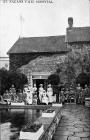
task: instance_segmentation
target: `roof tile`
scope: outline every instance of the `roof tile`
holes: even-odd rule
[[[77,42],[90,42],[90,27],[74,27],[71,29],[67,28],[67,37],[65,38],[67,38],[66,42],[70,43]]]
[[[56,52],[67,51],[65,41],[65,37],[64,35],[62,36],[57,36],[41,37],[37,37],[23,38],[19,38],[16,42],[8,52],[8,54],[15,53],[25,53],[40,52]]]

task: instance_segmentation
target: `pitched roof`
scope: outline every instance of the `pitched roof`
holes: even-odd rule
[[[64,35],[62,36],[56,36],[40,37],[35,37],[23,38],[19,38],[16,42],[11,48],[8,52],[8,54],[15,53],[23,53],[38,52],[56,52],[67,51],[65,41],[65,37]]]
[[[66,42],[70,43],[77,42],[90,42],[90,27],[74,27],[70,29],[68,27],[67,30]]]
[[[67,55],[55,55],[51,56],[47,56],[49,57],[45,56],[42,56],[35,59],[29,62],[28,64],[24,65],[20,68],[18,68],[22,71],[26,69],[27,71],[29,68],[30,71],[35,72],[55,72],[58,67],[58,65],[62,63],[64,60],[66,56]]]

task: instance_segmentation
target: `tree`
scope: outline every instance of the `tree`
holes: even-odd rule
[[[8,71],[5,69],[0,69],[0,94],[3,94],[7,88],[8,91],[12,85],[13,83],[14,85],[16,89],[16,90],[21,89],[23,89],[23,85],[27,83],[28,81],[27,82],[27,77],[23,74],[21,73]]]
[[[9,87],[13,84],[14,84],[16,89],[18,90],[19,89],[23,89],[23,85],[27,83],[27,81],[28,83],[27,78],[24,74],[16,72],[9,72],[9,75],[8,82],[9,80],[8,84],[9,82]]]
[[[0,94],[2,95],[7,88],[8,90],[8,71],[5,69],[0,69]]]
[[[76,82],[75,81],[75,80],[77,76],[81,73],[90,73],[90,54],[86,45],[83,45],[82,48],[79,49],[74,49],[73,46],[72,46],[71,50],[68,54],[64,62],[58,66],[57,72],[59,73],[61,82],[65,83],[63,84],[69,83],[69,85]],[[76,46],[74,47],[76,48]]]
[[[58,85],[60,81],[59,75],[57,74],[51,74],[48,78],[48,83],[51,83],[53,85]]]
[[[74,60],[73,56],[70,54],[68,54],[67,57],[66,57],[64,62],[59,65],[57,71],[60,77],[60,81],[64,84],[68,83],[71,84],[74,79],[75,81],[76,74],[75,73]]]
[[[84,87],[86,83],[88,86],[89,84],[89,78],[88,74],[84,73],[80,73],[76,79],[76,83],[78,84],[79,82],[81,86]]]

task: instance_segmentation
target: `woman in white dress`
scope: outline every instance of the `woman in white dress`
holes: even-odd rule
[[[44,103],[48,105],[49,100],[48,97],[48,96],[45,90],[44,89],[42,96],[42,103]]]
[[[25,104],[27,104],[27,99],[28,89],[28,85],[24,85],[23,93]]]
[[[33,89],[33,94],[37,94],[37,89],[36,84],[34,84]]]
[[[54,98],[53,97],[53,90],[51,86],[51,84],[49,84],[47,90],[47,94],[49,99],[49,103],[52,103]]]
[[[29,83],[27,94],[27,102],[28,104],[32,104],[33,102],[33,89]]]
[[[43,84],[40,84],[39,92],[39,96],[40,104],[42,101],[42,96],[44,91]]]

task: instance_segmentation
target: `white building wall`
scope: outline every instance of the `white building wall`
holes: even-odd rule
[[[9,57],[0,57],[0,69],[3,68],[7,69],[8,71],[9,69]]]

